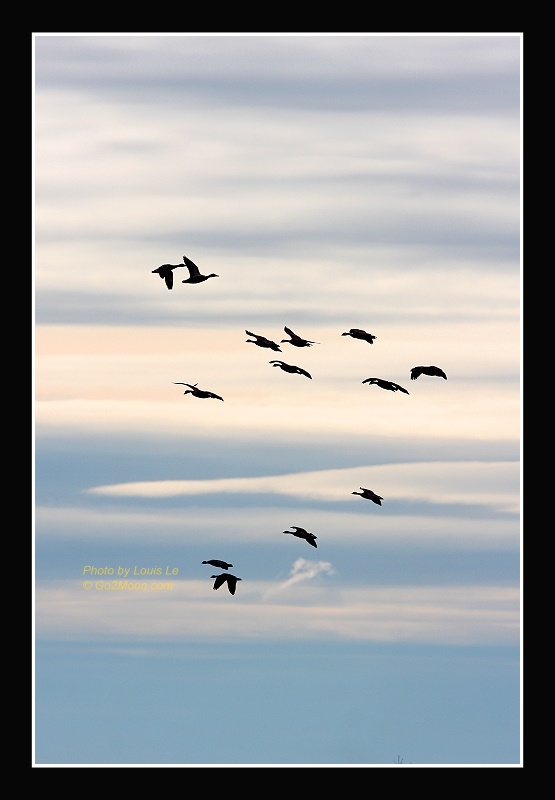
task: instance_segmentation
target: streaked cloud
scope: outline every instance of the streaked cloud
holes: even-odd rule
[[[392,114],[401,109],[423,116],[438,106],[480,110],[484,113],[514,108],[517,98],[512,76],[520,45],[519,35],[444,35],[332,34],[315,34],[151,35],[105,36],[39,36],[35,43],[42,65],[38,85],[42,93],[62,89],[109,99],[111,103],[148,101],[149,105],[166,105],[169,98],[188,100],[207,114],[211,108],[254,108],[277,109],[282,114],[300,110],[324,111],[359,108],[363,100],[375,110]],[[69,60],[74,67],[70,73],[64,67]]]
[[[310,370],[313,380],[280,372],[269,365],[270,356],[248,343],[243,328],[165,328],[41,327],[37,330],[35,419],[38,433],[75,430],[156,432],[179,436],[194,430],[199,436],[237,438],[255,435],[268,439],[299,436],[342,440],[345,436],[446,437],[469,437],[488,440],[510,437],[516,442],[519,434],[519,319],[471,323],[471,334],[459,321],[443,326],[443,335],[438,341],[436,324],[368,324],[366,313],[353,313],[350,324],[365,326],[379,337],[372,346],[340,336],[350,325],[338,321],[332,328],[282,317],[279,323],[243,322],[244,327],[280,340],[286,323],[321,343],[306,352],[283,351],[283,358]],[[186,396],[174,381],[195,382],[225,398],[218,406]],[[423,378],[411,383],[409,368],[423,362],[441,365],[450,377],[447,382]],[[403,384],[411,396],[395,395],[361,383],[372,374]],[[429,298],[420,307],[425,312]]]
[[[329,470],[250,478],[232,478],[197,481],[193,480],[140,482],[89,488],[89,493],[113,496],[165,497],[223,493],[256,493],[279,494],[316,500],[322,502],[349,500],[352,491],[358,491],[360,485],[377,488],[385,500],[405,499],[437,503],[488,504],[503,510],[518,513],[518,492],[520,468],[518,463],[445,463],[432,463],[369,465],[347,469]]]
[[[131,548],[155,541],[160,547],[166,544],[192,545],[200,540],[208,545],[223,547],[243,543],[265,547],[271,545],[284,527],[302,514],[309,517],[314,531],[322,540],[345,545],[357,544],[367,546],[375,543],[423,545],[437,548],[440,553],[446,547],[466,550],[473,549],[506,548],[513,553],[519,547],[519,524],[514,515],[492,519],[484,507],[482,517],[474,509],[468,521],[447,506],[444,514],[438,513],[430,514],[420,508],[418,512],[381,516],[377,509],[375,514],[362,505],[356,505],[351,512],[331,510],[317,503],[310,504],[305,511],[283,507],[266,503],[262,509],[257,506],[233,508],[224,502],[216,507],[210,495],[206,495],[204,503],[199,501],[184,514],[182,508],[132,508],[127,510],[95,509],[80,507],[36,507],[35,516],[39,542],[77,541],[93,545],[101,552],[105,543],[122,543]]]
[[[93,589],[84,591],[81,581],[62,581],[38,588],[36,629],[39,639],[105,640],[126,638],[156,641],[275,640],[318,639],[385,642],[415,642],[431,644],[488,645],[517,644],[519,637],[519,591],[513,587],[456,586],[420,587],[380,587],[318,586],[302,577],[293,584],[290,580],[288,593],[277,592],[266,582],[242,580],[234,597],[225,592],[212,590],[212,581],[174,581],[172,590],[129,590],[95,589],[94,584],[108,586],[113,579],[101,576],[93,580]],[[296,573],[302,575],[306,567],[299,567]]]

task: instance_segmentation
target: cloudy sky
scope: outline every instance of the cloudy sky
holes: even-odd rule
[[[35,764],[51,765],[256,766],[520,766],[521,760],[520,682],[521,404],[521,34],[41,34],[34,34],[34,204]],[[229,561],[239,581],[235,595],[214,586],[209,558]],[[184,254],[212,279],[185,285]],[[299,525],[317,536],[317,548],[283,532]],[[280,352],[249,344],[247,330],[278,342]],[[153,270],[166,263],[177,265],[171,291]],[[416,365],[438,365],[448,377],[410,376]],[[316,344],[299,349],[286,341],[285,325]],[[409,394],[362,383],[369,376],[396,382]],[[193,384],[224,399],[193,397],[178,382]],[[274,357],[309,372],[311,378],[271,366]],[[383,498],[381,506],[351,493],[367,486]],[[375,335],[373,344],[341,334],[358,327]]]

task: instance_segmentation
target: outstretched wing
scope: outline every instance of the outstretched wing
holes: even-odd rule
[[[165,275],[165,282],[168,289],[171,290],[173,286],[173,271],[169,270]]]
[[[183,256],[183,260],[186,266],[188,267],[191,277],[195,276],[200,274],[200,271],[197,265],[191,260],[184,255]]]
[[[224,582],[226,582],[228,576],[226,574],[222,574],[218,576],[217,575],[213,586],[214,591],[215,590],[216,590],[222,586]]]
[[[289,328],[286,326],[284,326],[284,330],[291,338],[295,339],[299,339],[302,337],[300,337],[296,334]]]

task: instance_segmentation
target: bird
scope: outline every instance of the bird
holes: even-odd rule
[[[226,570],[233,566],[233,564],[228,563],[222,560],[216,559],[212,559],[210,560],[202,561],[202,564],[207,564],[217,568],[226,569]]]
[[[247,330],[245,330],[248,336],[254,337],[254,340],[250,339],[246,340],[247,342],[252,343],[260,347],[272,349],[272,350],[281,352],[281,349],[278,344],[271,340],[261,335],[258,335]]]
[[[273,360],[269,362],[275,367],[280,367],[284,371],[292,374],[296,373],[301,374],[311,379],[313,378],[307,371],[297,366],[290,365],[280,360]]]
[[[411,369],[411,380],[417,379],[420,375],[424,375],[441,377],[447,380],[447,376],[443,370],[436,366],[418,366]]]
[[[183,256],[184,265],[188,268],[189,272],[189,277],[181,283],[197,284],[205,281],[212,277],[220,277],[214,273],[207,275],[202,275],[199,269],[195,263],[184,255]]]
[[[342,333],[342,336],[350,336],[353,338],[367,341],[368,343],[372,344],[377,337],[361,329],[356,328],[352,328],[347,332]]]
[[[290,339],[285,339],[281,340],[281,343],[289,343],[294,346],[299,347],[309,347],[313,345],[318,343],[313,341],[304,339],[296,334],[289,328],[285,325],[284,330],[290,337]]]
[[[173,270],[177,268],[183,267],[186,265],[182,264],[173,265],[171,264],[163,264],[151,272],[159,274],[160,278],[164,279],[167,287],[170,291],[173,287]]]
[[[216,590],[226,582],[228,586],[229,592],[233,595],[235,594],[237,582],[243,579],[228,573],[222,573],[219,575],[212,575],[211,578],[216,578],[212,589]]]
[[[194,396],[202,399],[211,398],[218,399],[223,401],[222,397],[214,393],[209,391],[203,390],[197,388],[197,384],[193,385],[187,383],[179,382],[172,382],[176,385],[184,385],[190,387],[189,389],[185,390],[183,394],[187,394],[190,393]]]
[[[393,392],[400,391],[404,393],[409,394],[409,392],[405,389],[399,385],[393,382],[388,381],[378,378],[372,377],[366,379],[361,382],[364,384],[373,384],[378,386],[383,389],[393,391]]]
[[[296,526],[289,526],[293,528],[293,531],[283,531],[284,534],[290,534],[299,538],[305,539],[311,546],[317,547],[316,541],[315,541],[317,537],[312,533],[306,531],[304,528]]]
[[[373,502],[381,506],[383,498],[378,495],[371,490],[360,486],[361,491],[359,492],[354,491],[352,494],[361,496],[362,498],[371,500]]]

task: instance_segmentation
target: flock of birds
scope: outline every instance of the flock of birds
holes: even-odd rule
[[[190,276],[181,283],[194,284],[202,283],[210,278],[219,276],[213,273],[206,275],[202,275],[197,265],[191,260],[184,255],[183,258],[184,263],[175,265],[167,264],[162,265],[155,269],[152,273],[158,273],[161,279],[165,280],[166,286],[170,291],[173,287],[174,280],[173,275],[173,270],[180,268],[187,267]]]
[[[200,284],[211,278],[219,276],[214,273],[203,275],[197,265],[184,254],[182,264],[164,264],[153,270],[164,280],[169,291],[173,288],[174,280],[173,270],[186,267],[190,276],[181,282],[187,284]],[[287,343],[298,348],[310,347],[319,343],[299,336],[285,325],[284,330],[289,338],[283,339],[278,343],[262,335],[245,330],[246,335],[250,337],[246,342],[277,352],[282,352],[280,344]],[[213,589],[217,590],[225,583],[233,596],[236,591],[237,582],[243,580],[227,571],[234,565],[219,559],[212,559],[201,562],[226,571],[210,577],[214,579]],[[434,365],[412,367],[410,371],[410,380],[415,380],[422,375],[442,378],[447,380],[447,375],[442,369]],[[187,387],[183,393],[202,399],[216,399],[223,401],[224,397],[207,390],[199,389],[198,385],[181,382],[172,382],[176,385],[182,385]],[[396,383],[377,377],[370,377],[362,381],[363,384],[374,385],[382,389],[394,392],[399,391],[408,395],[408,390]],[[290,526],[292,530],[282,532],[304,540],[310,545],[316,548],[316,535],[299,526]],[[286,363],[278,358],[269,362],[273,367],[277,367],[288,373],[299,374],[311,379],[310,373],[298,366]],[[373,344],[376,336],[359,328],[351,328],[341,336],[347,336]],[[361,486],[359,491],[353,491],[352,493],[381,506],[383,498],[370,489]]]

